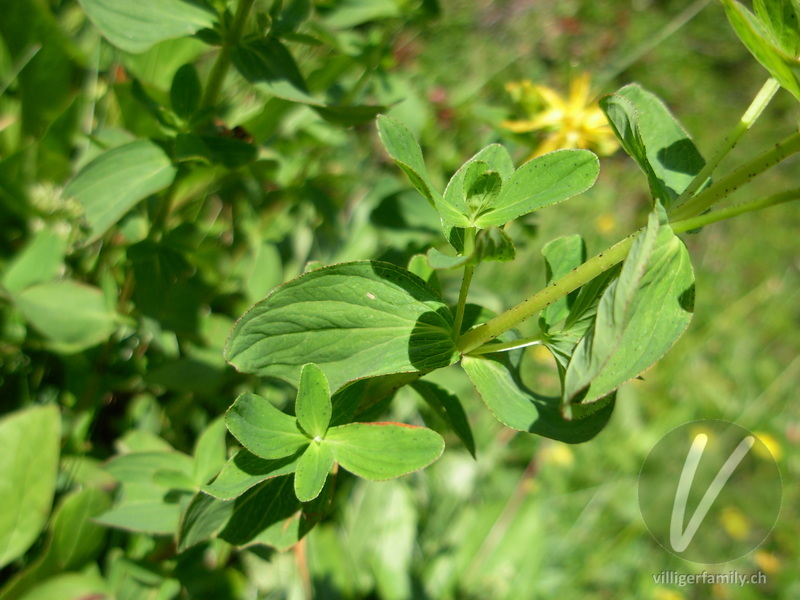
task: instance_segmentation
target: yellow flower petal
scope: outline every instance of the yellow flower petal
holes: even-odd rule
[[[507,83],[505,87],[511,97],[526,114],[527,118],[506,120],[502,123],[503,127],[515,133],[534,133],[540,131],[548,134],[541,140],[531,156],[531,158],[562,148],[584,148],[589,149],[601,155],[609,155],[617,150],[618,145],[612,129],[608,124],[604,114],[590,97],[590,79],[588,73],[582,73],[571,80],[569,93],[567,99],[549,86],[535,85],[528,80]]]

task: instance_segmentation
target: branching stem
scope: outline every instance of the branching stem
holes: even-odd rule
[[[460,334],[462,326],[466,302],[468,295],[469,289],[474,272],[474,265],[466,265],[464,271],[456,308],[454,327],[453,332],[456,340]],[[475,241],[475,229],[471,228],[466,230],[464,245],[464,255],[469,255],[473,252]]]
[[[742,117],[733,130],[725,139],[714,155],[676,200],[673,207],[673,211],[689,200],[705,183],[719,164],[730,152],[736,145],[741,138],[754,124],[780,87],[775,79],[769,78],[764,84]]]
[[[544,309],[551,304],[587,283],[621,261],[625,259],[635,238],[643,229],[639,229],[610,248],[594,256],[572,271],[514,307],[461,336],[458,342],[458,348],[464,354],[478,354],[504,350],[503,345],[491,345],[484,350],[474,351],[488,342]],[[686,232],[706,225],[733,217],[790,201],[800,199],[800,189],[794,189],[755,201],[749,202],[678,221],[669,223],[675,233]]]
[[[683,220],[700,214],[760,174],[771,168],[786,158],[800,151],[800,131],[792,134],[765,152],[736,169],[693,197],[684,204],[671,212],[670,219],[674,221]]]

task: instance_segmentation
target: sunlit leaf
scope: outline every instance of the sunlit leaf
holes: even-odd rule
[[[46,523],[50,512],[55,489],[60,447],[60,416],[57,406],[51,404],[16,411],[0,419],[0,512],[0,566],[4,566],[21,556],[34,542]]]
[[[103,342],[116,329],[116,315],[107,306],[101,290],[81,283],[67,280],[40,284],[29,287],[14,297],[17,306],[28,321],[41,333],[53,342],[56,348],[64,352],[77,352]]]
[[[386,374],[417,371],[444,367],[456,361],[458,356],[452,337],[453,315],[438,294],[426,283],[406,270],[387,263],[372,261],[358,261],[317,269],[283,285],[249,310],[234,326],[225,350],[226,359],[239,370],[259,375],[279,377],[297,385],[302,365],[312,362],[322,368],[333,391],[352,380]]]
[[[173,181],[176,171],[169,158],[162,148],[148,140],[139,140],[106,151],[88,164],[68,183],[64,190],[65,197],[74,197],[83,205],[90,230],[87,244],[101,236],[138,202],[165,188]]]
[[[482,211],[473,222],[477,227],[501,226],[519,217],[544,207],[558,203],[584,191],[592,186],[599,172],[599,162],[594,154],[585,150],[559,150],[536,158],[524,164],[511,175],[503,184],[502,189],[492,205]]]
[[[396,423],[354,423],[331,428],[327,433],[325,443],[329,445],[337,462],[345,469],[363,478],[378,481],[390,479],[424,468],[438,459],[444,449],[444,442],[440,435],[430,429]]]
[[[82,6],[93,23],[110,43],[127,52],[136,53],[143,52],[158,42],[168,39],[190,35],[203,28],[211,28],[215,21],[215,15],[197,4],[181,0],[137,0],[133,2],[126,0],[80,0]]]
[[[264,459],[277,459],[292,455],[312,440],[299,429],[296,419],[274,407],[269,401],[255,394],[243,392],[226,413],[226,422],[229,430],[249,451]]]
[[[564,392],[564,409],[568,413],[610,393],[623,383],[637,376],[661,358],[687,328],[692,316],[694,297],[694,275],[686,247],[665,221],[666,217],[660,207],[650,215],[647,227],[636,239],[617,279],[606,288],[599,303],[593,328],[588,331],[575,349],[566,372]]]
[[[324,436],[330,422],[332,408],[328,383],[323,372],[314,364],[307,364],[302,368],[296,401],[295,411],[298,423],[307,434],[313,437]]]
[[[308,502],[316,498],[322,490],[328,475],[334,463],[334,456],[329,444],[324,441],[319,443],[314,442],[309,445],[297,463],[294,482],[295,495],[302,502]]]

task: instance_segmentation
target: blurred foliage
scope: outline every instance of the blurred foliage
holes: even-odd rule
[[[3,471],[3,512],[38,507],[24,537],[0,547],[0,599],[31,598],[557,598],[794,598],[800,591],[792,564],[798,564],[800,531],[800,418],[795,389],[800,373],[800,264],[795,233],[800,219],[789,205],[685,235],[700,283],[693,324],[671,353],[646,375],[620,392],[610,426],[590,444],[571,446],[506,430],[487,412],[462,372],[449,369],[430,376],[463,398],[478,458],[449,431],[445,456],[427,470],[400,480],[373,484],[340,471],[335,502],[307,538],[287,553],[261,545],[239,548],[217,538],[179,552],[170,534],[193,490],[210,477],[196,457],[221,465],[228,453],[218,418],[241,390],[254,391],[282,408],[296,396],[291,385],[238,374],[223,360],[223,346],[236,318],[278,284],[299,276],[307,266],[373,257],[403,266],[437,240],[439,219],[393,166],[381,147],[372,120],[382,110],[406,123],[421,142],[432,178],[440,189],[464,159],[491,142],[503,142],[521,163],[540,140],[500,127],[517,113],[505,83],[522,79],[565,91],[577,73],[590,72],[597,97],[634,80],[658,94],[688,128],[702,152],[710,153],[755,94],[766,74],[739,42],[717,4],[705,1],[365,0],[257,0],[242,34],[254,44],[234,57],[214,99],[206,96],[222,38],[202,14],[222,14],[226,31],[235,25],[235,2],[135,2],[141,7],[192,7],[197,27],[121,49],[106,42],[87,16],[100,0],[6,0],[0,20],[0,434],[5,453],[27,468]],[[774,531],[758,551],[725,566],[691,565],[663,551],[647,533],[636,504],[636,475],[649,449],[671,428],[697,418],[725,418],[768,437],[779,451],[785,506]],[[599,184],[570,203],[515,222],[507,231],[517,244],[517,260],[510,265],[485,264],[473,285],[472,297],[497,312],[529,295],[546,280],[540,248],[554,237],[581,232],[593,254],[639,225],[649,208],[648,191],[629,160],[619,155],[603,159]],[[797,129],[796,103],[782,91],[729,162],[773,144],[775,132]],[[698,572],[765,572],[766,586],[657,586],[652,576],[663,571]],[[106,188],[117,212],[71,199],[92,159],[117,148]],[[388,420],[421,420],[444,431],[440,416],[404,387],[387,410]],[[541,390],[558,391],[558,376],[549,354],[530,349],[522,358],[523,374]],[[779,166],[759,182],[759,195],[784,188],[797,177],[792,164]],[[285,73],[265,73],[253,56],[291,54]],[[166,486],[181,488],[163,513],[147,506]],[[440,281],[446,297],[456,298],[460,280],[445,273]],[[125,168],[135,172],[136,186],[117,187],[114,174]],[[257,43],[258,33],[270,29],[270,42]],[[149,533],[129,531],[146,521]]]

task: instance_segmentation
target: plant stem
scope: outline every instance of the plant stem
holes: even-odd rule
[[[792,134],[769,150],[741,166],[689,200],[670,214],[671,221],[678,221],[699,215],[720,200],[751,180],[758,175],[771,168],[789,156],[800,151],[800,131]]]
[[[638,230],[607,250],[591,258],[572,271],[514,307],[461,336],[458,341],[458,347],[462,354],[468,353],[514,327],[523,321],[539,312],[560,298],[565,296],[601,274],[608,269],[621,261],[627,256],[634,239],[638,234]]]
[[[594,256],[572,271],[514,307],[461,336],[457,345],[462,354],[480,354],[500,351],[514,348],[508,344],[494,345],[478,352],[474,351],[496,337],[509,330],[528,318],[538,313],[551,304],[587,283],[611,267],[625,259],[636,236],[641,232],[643,228],[631,234],[610,248]],[[675,233],[686,232],[716,222],[743,214],[794,200],[800,199],[800,189],[794,189],[755,201],[744,203],[702,215],[671,222],[670,225]]]
[[[764,84],[733,130],[725,139],[712,158],[703,168],[676,200],[673,206],[673,211],[692,197],[709,178],[719,164],[736,145],[743,135],[748,131],[764,110],[780,87],[775,79],[769,78]]]
[[[469,289],[474,272],[474,265],[466,265],[464,269],[456,310],[453,332],[454,338],[457,340],[461,332],[465,307]],[[475,240],[475,228],[470,228],[466,230],[464,244],[464,255],[467,256],[473,253]]]
[[[164,229],[173,206],[178,186],[185,173],[183,169],[179,167],[174,179],[165,193],[159,204],[148,233],[148,239],[157,241]]]
[[[798,188],[763,198],[759,200],[747,202],[728,207],[694,217],[671,223],[671,227],[675,233],[679,233],[696,229],[717,222],[787,202],[800,199],[800,188]]]
[[[231,27],[224,36],[221,48],[210,73],[203,96],[201,108],[211,108],[217,104],[218,98],[231,61],[231,51],[239,42],[243,32],[246,19],[255,0],[239,0]]]

